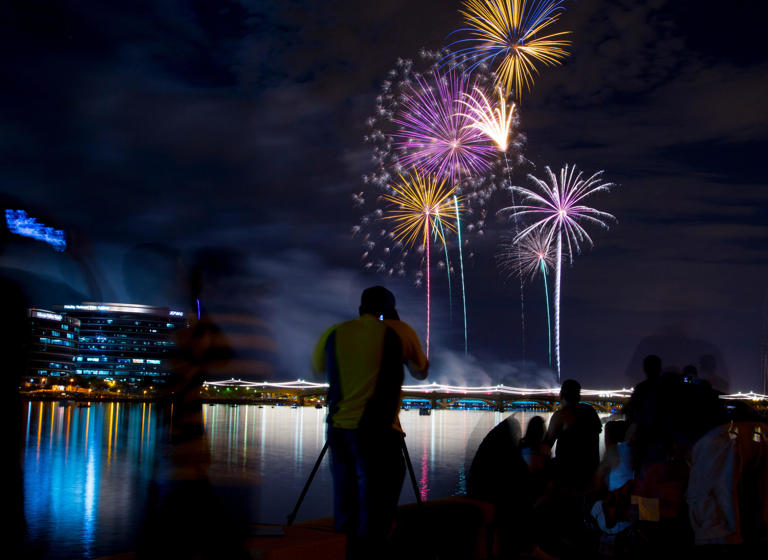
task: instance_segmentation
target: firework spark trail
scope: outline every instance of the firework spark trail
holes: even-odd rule
[[[564,10],[563,0],[466,0],[460,12],[468,27],[457,30],[469,32],[470,38],[457,40],[449,46],[467,44],[471,45],[448,54],[442,62],[455,65],[466,57],[473,57],[475,61],[466,71],[470,72],[480,65],[493,64],[498,58],[499,62],[497,67],[498,83],[503,84],[507,93],[515,93],[519,100],[524,87],[529,91],[534,81],[534,74],[538,74],[537,64],[556,67],[568,54],[566,49],[571,42],[563,37],[571,32],[565,31],[542,35],[545,30],[556,22]]]
[[[561,288],[562,251],[562,250],[562,228],[557,228],[556,260],[555,281],[554,305],[555,323],[555,341],[556,363],[556,367],[558,375],[558,383],[561,379],[560,340],[560,310]]]
[[[393,235],[396,240],[401,240],[407,245],[421,244],[426,254],[426,274],[427,278],[426,297],[427,316],[426,321],[426,347],[428,356],[430,343],[431,315],[431,277],[430,270],[431,260],[430,247],[431,243],[430,232],[430,225],[433,218],[450,215],[451,195],[455,205],[459,205],[454,194],[456,188],[445,188],[445,181],[430,175],[423,176],[415,170],[406,176],[401,174],[399,182],[390,186],[391,193],[382,194],[382,199],[392,204],[388,212],[383,213],[381,219],[394,221]],[[446,229],[456,231],[455,226],[444,219]],[[441,231],[434,230],[444,244],[445,238]]]
[[[525,308],[524,285],[522,271],[519,264],[519,277],[520,297],[521,319],[521,342],[522,358],[524,361],[526,356],[525,319]],[[515,236],[519,235],[519,228],[517,212],[513,210],[513,217]],[[508,180],[511,187],[511,174],[509,170],[509,165],[506,151],[504,154],[505,164],[507,170]],[[515,197],[514,196],[514,191],[510,188],[513,208],[516,207]]]
[[[501,87],[497,87],[498,102],[494,107],[480,88],[475,87],[471,95],[465,95],[459,102],[466,107],[467,113],[460,113],[471,122],[466,126],[480,131],[490,139],[504,156],[505,167],[510,188],[512,183],[511,174],[507,153],[516,107],[514,103],[508,105],[506,97]],[[526,355],[525,297],[522,270],[518,270],[520,293],[521,332],[521,349],[523,361]],[[519,228],[517,214],[513,212],[515,235],[519,234]],[[516,205],[513,190],[512,199],[513,209]]]
[[[455,194],[453,197],[456,219],[456,229],[458,237],[458,242],[460,266],[461,277],[462,295],[464,326],[465,354],[468,354],[468,336],[467,321],[466,298],[464,272],[461,233],[461,227],[459,207],[458,199]]]
[[[536,231],[522,239],[511,238],[502,238],[501,250],[497,255],[497,261],[502,271],[510,275],[516,275],[521,279],[527,278],[532,281],[540,270],[544,278],[548,331],[548,339],[550,347],[550,363],[551,361],[551,331],[548,292],[546,274],[547,266],[554,263],[552,252],[552,240],[546,232]]]
[[[426,260],[426,341],[426,357],[429,358],[430,342],[430,326],[431,310],[430,305],[431,295],[430,272],[430,248],[431,242],[429,238],[429,216],[427,215],[425,220],[425,224],[427,241],[425,242]]]
[[[552,359],[552,345],[551,334],[552,330],[551,323],[551,315],[549,303],[547,275],[547,271],[544,259],[540,259],[540,264],[544,286],[545,297],[547,316],[548,349],[548,363],[551,367]]]
[[[572,264],[574,252],[580,252],[582,242],[593,246],[592,238],[579,222],[582,221],[608,229],[605,219],[616,220],[612,215],[581,204],[584,199],[597,192],[608,191],[612,184],[601,182],[602,170],[584,179],[582,172],[576,173],[576,165],[565,165],[560,171],[559,178],[549,167],[545,168],[549,182],[529,174],[528,178],[534,183],[535,190],[517,186],[512,187],[529,203],[512,208],[505,208],[498,212],[516,211],[521,215],[532,215],[538,219],[531,225],[521,230],[515,239],[519,241],[537,231],[545,231],[550,238],[556,235],[557,241],[556,246],[554,310],[555,318],[555,346],[556,364],[559,380],[561,376],[560,341],[560,305],[563,252],[563,234],[567,246],[569,259]]]
[[[443,245],[445,253],[447,275],[449,298],[449,320],[452,324],[453,319],[452,306],[451,274],[449,256],[447,246],[445,239],[445,234],[440,217],[437,215],[436,220],[441,235],[443,239]],[[435,233],[435,241],[438,241],[437,231]]]

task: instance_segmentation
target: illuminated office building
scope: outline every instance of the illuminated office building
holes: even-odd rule
[[[75,372],[86,377],[95,376],[136,383],[144,380],[161,381],[170,374],[170,359],[174,346],[174,331],[187,325],[183,313],[164,307],[116,303],[84,303],[75,305],[64,305],[56,308],[68,316],[78,319],[80,323],[80,334],[78,350],[75,360]]]
[[[27,370],[30,376],[37,377],[60,377],[72,375],[75,371],[79,337],[80,321],[76,318],[41,309],[31,308],[27,312],[31,336]]]

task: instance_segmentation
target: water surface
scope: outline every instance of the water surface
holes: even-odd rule
[[[169,429],[166,411],[151,403],[95,403],[85,409],[73,404],[31,402],[27,404],[24,458],[25,509],[30,540],[46,547],[50,558],[95,557],[133,549],[135,539],[142,525],[150,482],[162,465],[164,443]],[[212,454],[210,478],[223,505],[251,522],[284,523],[324,444],[324,409],[239,405],[205,405],[204,419]],[[533,414],[525,412],[505,413],[486,411],[434,410],[430,416],[420,416],[417,410],[401,411],[401,419],[421,496],[426,499],[464,493],[468,466],[481,439],[495,425],[512,413],[524,427]],[[330,472],[326,464],[320,468],[297,520],[330,516],[332,512]],[[407,478],[400,503],[414,502],[414,492]]]

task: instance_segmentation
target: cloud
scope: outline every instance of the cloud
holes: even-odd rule
[[[490,359],[481,359],[472,354],[466,355],[462,352],[442,348],[437,350],[431,358],[430,372],[428,381],[444,384],[463,386],[484,386],[501,384],[509,386],[533,388],[549,388],[558,386],[556,375],[552,369],[542,368],[531,362],[513,361],[501,361]]]

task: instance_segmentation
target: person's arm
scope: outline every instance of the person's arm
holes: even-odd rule
[[[425,357],[425,362],[423,368],[420,368],[419,363],[412,360],[407,360],[406,365],[410,374],[416,379],[421,380],[426,379],[428,375],[429,362]]]
[[[429,362],[423,352],[417,335],[413,329],[405,322],[397,320],[386,320],[387,325],[395,330],[401,340],[403,356],[403,360],[411,375],[414,379],[423,380],[428,376]]]
[[[405,362],[411,376],[418,380],[426,379],[428,375],[429,362],[423,352],[417,335],[407,324],[406,326],[410,332],[410,339],[409,344],[410,348],[407,354],[404,354]]]

